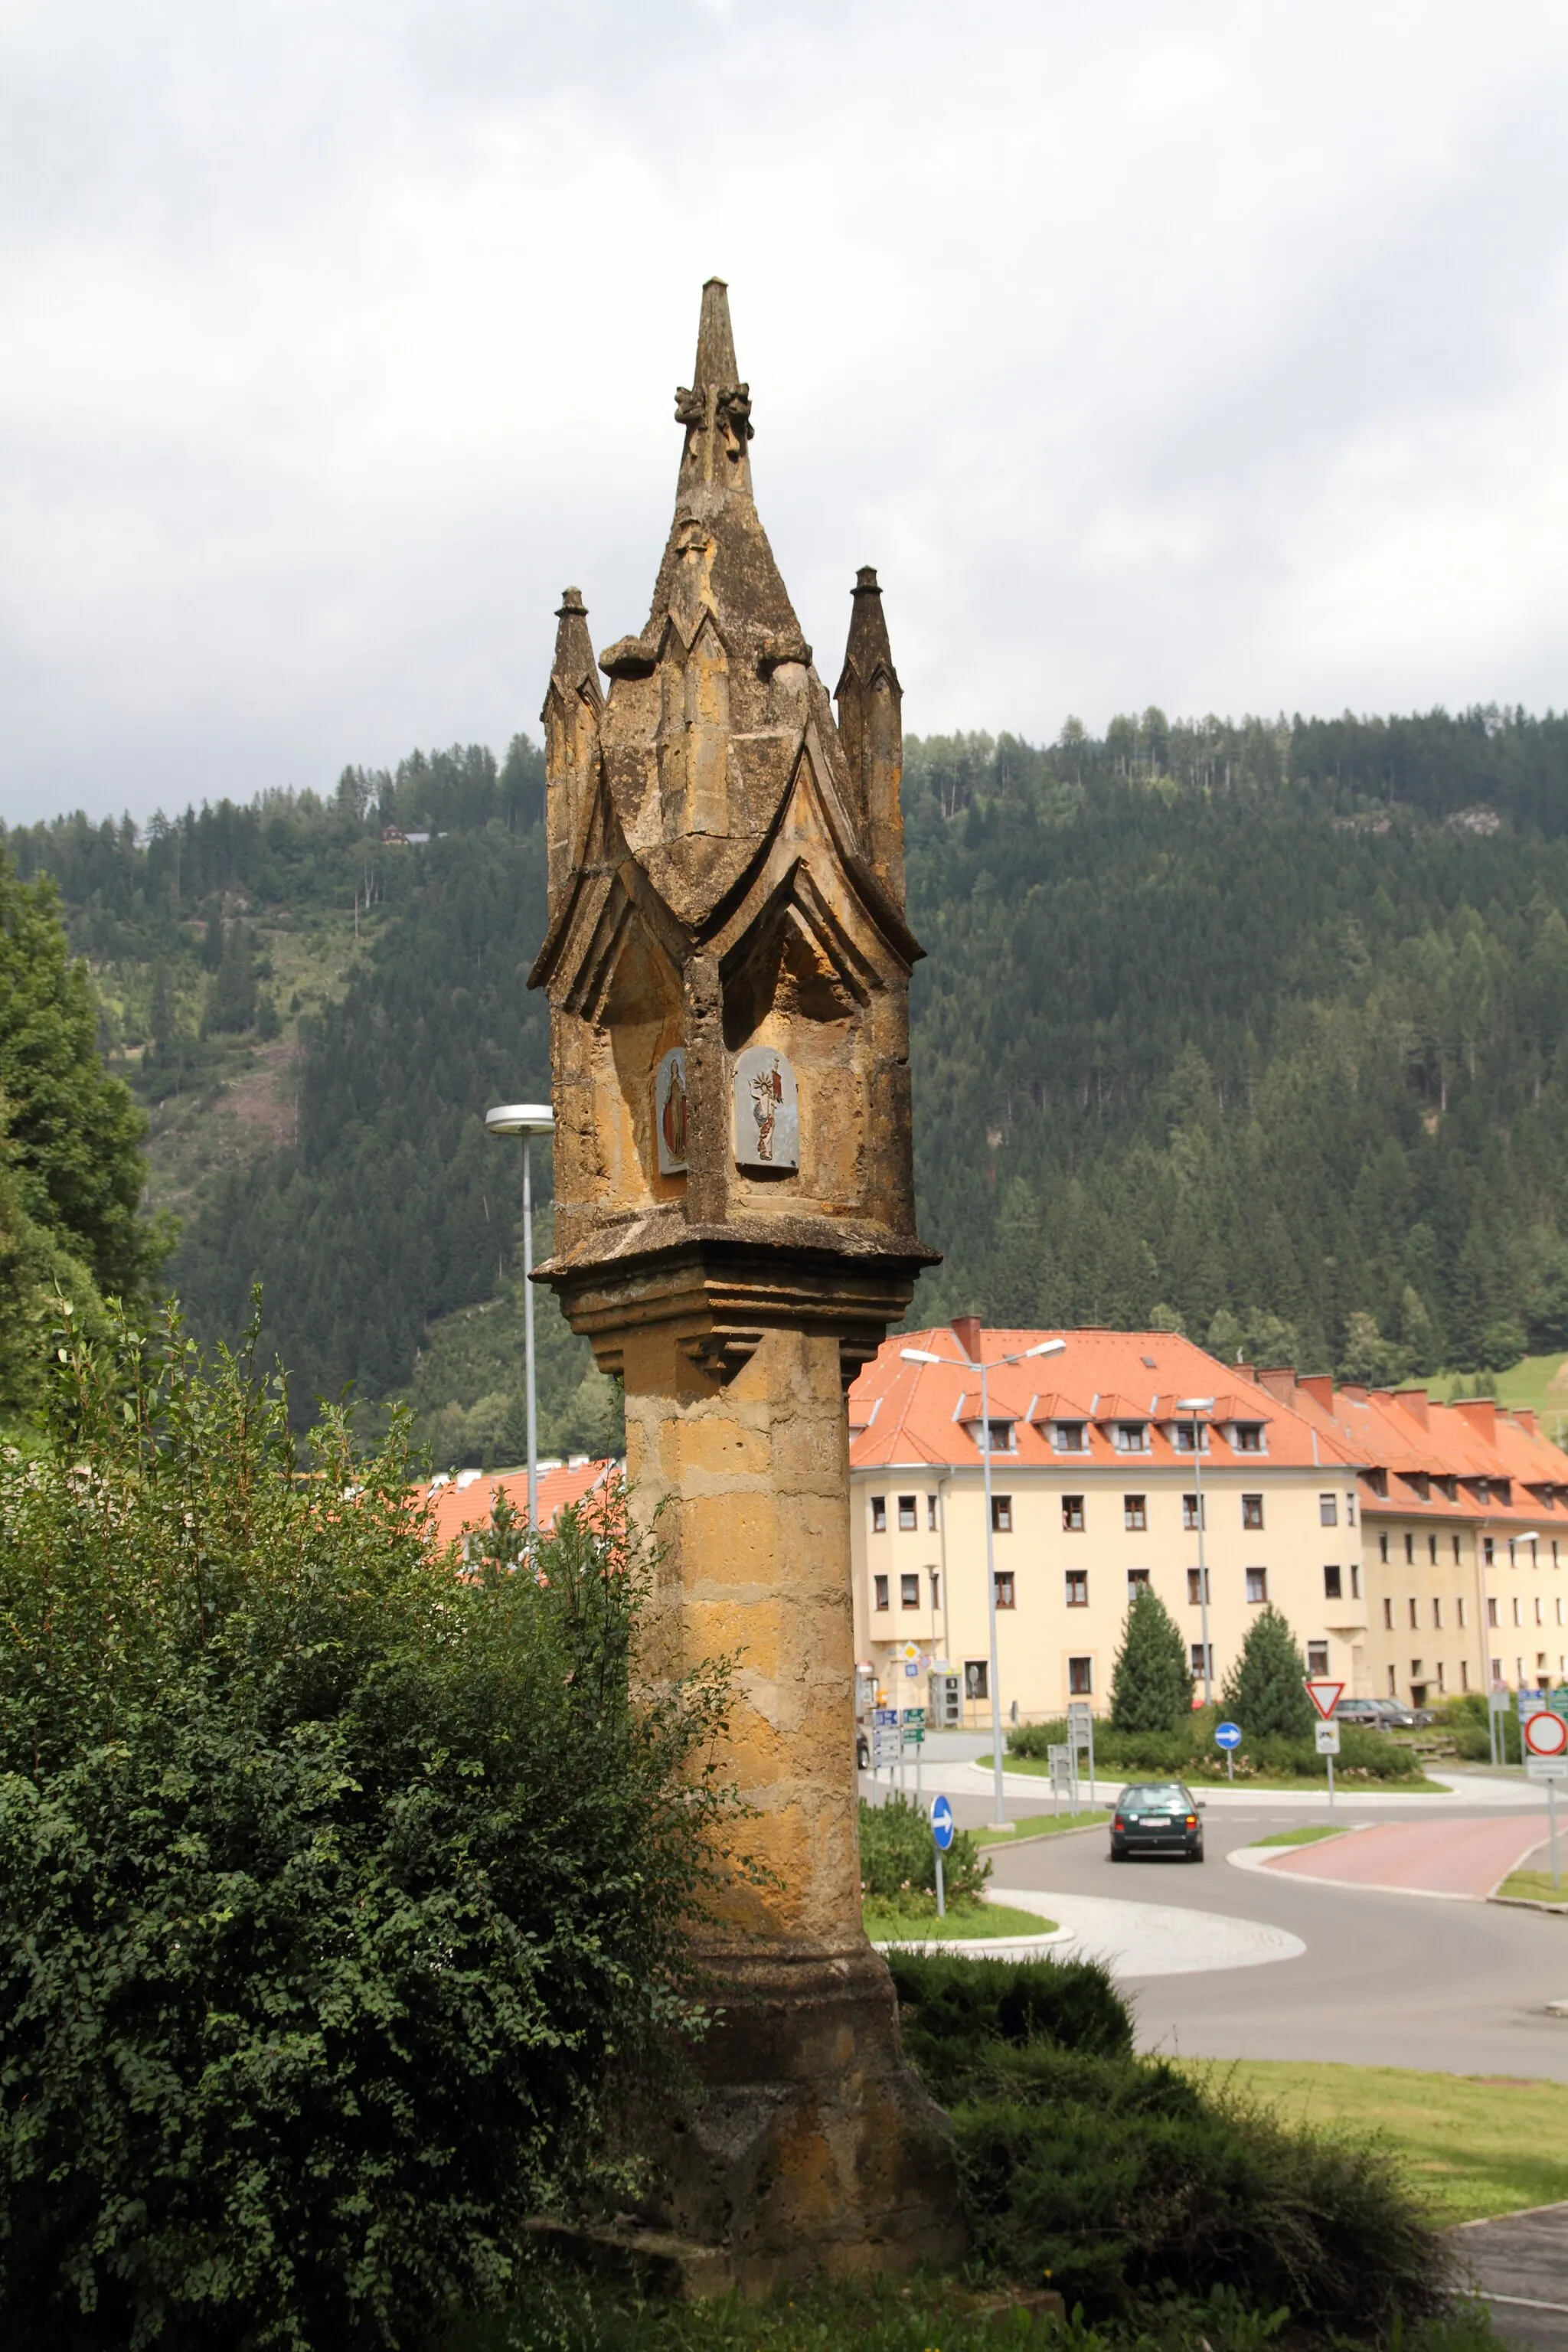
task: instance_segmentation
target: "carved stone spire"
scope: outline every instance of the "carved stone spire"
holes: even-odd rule
[[[548,904],[553,912],[581,853],[584,824],[599,764],[599,725],[604,701],[580,590],[568,586],[557,611],[558,627],[550,682],[541,717],[545,731]]]
[[[692,385],[676,391],[676,416],[687,429],[679,484],[679,495],[688,497],[714,487],[741,489],[750,496],[752,488],[747,446],[752,437],[749,385],[739,380],[725,281],[715,277],[704,284]]]
[[[900,908],[904,902],[904,865],[901,802],[901,688],[893,665],[877,572],[868,565],[858,570],[844,668],[836,691],[840,738],[850,773],[858,787],[858,812],[865,827],[871,866]]]

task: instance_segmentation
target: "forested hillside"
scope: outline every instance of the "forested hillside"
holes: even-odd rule
[[[910,741],[905,785],[911,919],[928,950],[913,995],[917,1170],[924,1232],[948,1255],[915,1301],[918,1318],[975,1307],[1006,1322],[1174,1322],[1210,1344],[1371,1377],[1506,1365],[1526,1347],[1568,1343],[1568,720],[1493,711],[1401,720],[1173,725],[1153,710],[1092,738],[1070,720],[1052,748],[987,737]],[[514,1457],[521,1417],[515,1155],[483,1136],[484,1105],[546,1085],[546,1012],[524,982],[544,914],[541,761],[521,738],[500,766],[482,749],[410,758],[393,775],[348,771],[331,799],[274,796],[247,810],[224,803],[135,833],[75,820],[8,836],[22,871],[54,871],[101,991],[105,1046],[145,1101],[219,1100],[239,1057],[297,1050],[290,1131],[217,1166],[195,1188],[172,1274],[203,1334],[233,1333],[260,1280],[271,1338],[308,1392],[409,1393],[443,1458]],[[600,1444],[613,1426],[604,1384],[546,1304],[546,1444]],[[331,990],[288,985],[293,944],[328,919],[356,950]],[[437,836],[416,847],[382,838],[389,826]]]

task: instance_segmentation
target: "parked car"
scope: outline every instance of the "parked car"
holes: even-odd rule
[[[1386,1703],[1371,1698],[1342,1699],[1335,1710],[1333,1719],[1342,1725],[1372,1730],[1384,1730],[1391,1727],[1384,1712]]]
[[[1384,1728],[1405,1730],[1417,1728],[1423,1721],[1431,1719],[1429,1711],[1414,1709],[1396,1700],[1390,1698],[1375,1702],[1384,1717]]]
[[[858,1770],[865,1770],[869,1769],[871,1758],[870,1744],[866,1732],[858,1727],[856,1733],[856,1759]]]
[[[1122,1790],[1117,1801],[1110,1832],[1110,1858],[1120,1863],[1137,1853],[1177,1853],[1189,1862],[1204,1861],[1203,1827],[1199,1817],[1204,1804],[1179,1780],[1131,1784]]]

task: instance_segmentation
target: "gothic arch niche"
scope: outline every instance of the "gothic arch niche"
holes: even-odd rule
[[[731,1068],[749,1048],[767,1048],[784,1055],[794,1073],[798,1106],[798,1169],[773,1172],[741,1166],[736,1176],[763,1208],[776,1199],[780,1210],[806,1204],[843,1215],[858,1213],[864,1191],[868,982],[852,948],[814,890],[798,887],[793,895],[771,907],[722,965],[724,1040]]]
[[[635,908],[628,908],[617,939],[611,971],[594,1020],[594,1074],[605,1103],[615,1107],[604,1171],[606,1195],[628,1206],[648,1206],[682,1197],[685,1174],[660,1172],[654,1103],[656,1073],[665,1054],[682,1044],[682,995],[676,969]]]

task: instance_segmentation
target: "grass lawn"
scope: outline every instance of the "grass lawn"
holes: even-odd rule
[[[1342,1771],[1336,1772],[1336,1791],[1362,1796],[1386,1793],[1448,1793],[1443,1785],[1418,1773],[1395,1780],[1362,1780]],[[1326,1775],[1256,1775],[1237,1773],[1234,1785],[1237,1790],[1282,1791],[1326,1790]],[[1224,1771],[1202,1770],[1190,1767],[1180,1776],[1195,1793],[1229,1785]],[[1048,1759],[1008,1755],[1005,1766],[1005,1773],[1048,1777]],[[1120,1769],[1097,1769],[1096,1780],[1109,1787],[1129,1785],[1127,1777]],[[1170,1776],[1145,1774],[1145,1780]],[[982,1759],[988,1769],[991,1759]]]
[[[1027,1840],[1080,1830],[1102,1824],[1110,1819],[1109,1810],[1097,1809],[1056,1814],[1040,1814],[1018,1820],[1010,1831],[1001,1831],[991,1825],[969,1832],[981,1846],[1013,1846]]]
[[[1547,1870],[1518,1870],[1508,1876],[1498,1890],[1500,1895],[1545,1902],[1568,1902],[1568,1870],[1564,1870],[1554,1887],[1551,1871]]]
[[[1057,1924],[1034,1913],[988,1902],[949,1910],[944,1917],[914,1916],[868,1902],[863,1908],[865,1931],[872,1941],[946,1942],[1042,1935],[1049,1932]]]
[[[1303,1845],[1346,1834],[1342,1829],[1323,1824],[1300,1827],[1275,1833],[1252,1842],[1256,1847],[1285,1847]]]
[[[1399,2152],[1413,2179],[1428,2190],[1449,2221],[1479,2219],[1568,2199],[1568,2085],[1542,2081],[1460,2076],[1404,2070],[1289,2062],[1190,2062],[1189,2070],[1217,2084],[1228,2082],[1260,2105],[1279,2105],[1288,2118],[1342,2126],[1361,2137],[1378,2132]]]

